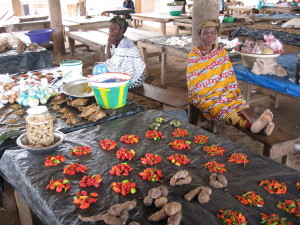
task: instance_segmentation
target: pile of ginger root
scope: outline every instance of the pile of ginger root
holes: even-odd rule
[[[148,191],[148,195],[144,198],[144,203],[146,206],[150,206],[154,204],[156,208],[161,208],[161,210],[160,210],[148,217],[148,220],[152,222],[156,222],[167,219],[167,225],[179,225],[181,221],[182,217],[182,207],[181,203],[177,202],[168,202],[168,201],[167,197],[169,192],[166,186],[161,185],[161,186],[154,188],[153,188]]]
[[[118,203],[111,206],[109,209],[107,213],[104,213],[98,214],[94,216],[89,217],[85,217],[81,215],[78,215],[79,219],[86,222],[93,221],[98,221],[103,220],[106,224],[111,225],[122,225],[126,224],[129,217],[129,211],[135,208],[137,204],[136,200],[131,200],[133,201],[126,201],[126,202],[122,204]],[[134,221],[129,224],[130,225],[139,225],[139,223],[135,221]]]

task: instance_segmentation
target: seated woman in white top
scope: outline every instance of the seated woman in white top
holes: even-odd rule
[[[145,64],[141,57],[140,52],[131,40],[124,36],[128,26],[128,22],[124,19],[118,16],[116,16],[110,20],[109,32],[109,36],[106,48],[107,60],[102,64],[106,65],[108,72],[118,72],[130,74],[132,78],[129,88],[137,87],[142,85],[145,79],[144,71],[145,67]],[[97,73],[97,66],[95,66],[93,74]]]

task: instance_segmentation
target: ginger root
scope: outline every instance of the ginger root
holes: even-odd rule
[[[188,171],[186,170],[183,170],[179,171],[175,174],[174,174],[170,180],[170,184],[171,186],[182,185],[191,183],[192,179],[192,177],[190,176]]]
[[[211,187],[216,188],[225,188],[227,185],[227,180],[223,174],[219,174],[213,173],[213,175],[212,173],[210,177],[210,181],[209,183]]]
[[[153,188],[148,191],[148,195],[145,197],[143,201],[145,206],[150,206],[154,203],[157,208],[160,208],[164,206],[168,201],[169,200],[165,197],[167,196],[169,191],[168,190],[166,186],[161,185],[161,186],[154,188]]]
[[[168,219],[168,223],[169,225],[173,225],[180,224],[181,219],[182,217],[181,213],[182,211],[182,207],[181,203],[177,202],[172,202],[165,204],[163,208],[159,211],[155,213],[148,217],[148,220],[154,222],[155,222],[169,218]]]
[[[129,213],[128,212],[136,207],[137,203],[134,199],[133,201],[128,201],[122,204],[118,204],[120,203],[111,206],[107,213],[103,214],[98,214],[94,216],[89,217],[85,217],[81,215],[78,215],[78,216],[81,220],[86,222],[91,221],[96,221],[103,220],[106,224],[111,225],[121,225],[126,224],[127,221],[129,217]]]

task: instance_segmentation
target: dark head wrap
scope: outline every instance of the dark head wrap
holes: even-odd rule
[[[218,35],[220,32],[220,20],[218,19],[212,19],[210,20],[206,20],[201,23],[198,25],[198,29],[197,30],[200,35],[202,29],[205,27],[216,27],[216,28]]]
[[[125,19],[118,16],[113,17],[110,21],[111,22],[117,23],[123,30],[123,33],[125,33],[129,25],[127,21]]]

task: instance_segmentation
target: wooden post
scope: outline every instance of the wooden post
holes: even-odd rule
[[[219,8],[220,0],[194,0],[193,3],[193,22],[192,20],[193,25],[192,36],[192,40],[193,46],[199,45],[200,40],[199,35],[197,29],[198,25],[203,21],[209,19],[215,19],[219,18]]]
[[[135,0],[135,12],[137,13],[141,13],[141,0]]]
[[[49,10],[51,27],[56,31],[52,34],[53,45],[54,47],[54,53],[59,54],[63,54],[65,53],[64,36],[64,30],[63,26],[62,21],[61,9],[60,0],[48,0]]]
[[[22,6],[20,0],[12,0],[12,2],[13,12],[16,14],[14,15],[19,17],[23,15],[22,10]]]

